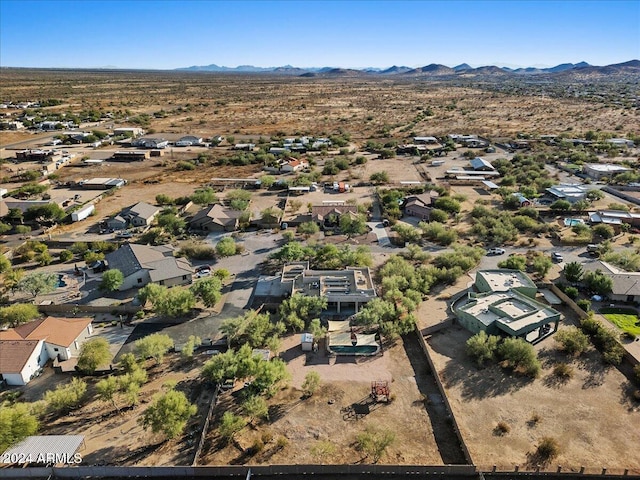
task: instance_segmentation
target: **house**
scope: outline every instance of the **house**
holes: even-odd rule
[[[640,227],[640,213],[634,213],[621,210],[601,210],[599,211],[589,213],[589,219],[590,223],[595,224],[602,223],[612,225],[621,225],[622,223],[626,223],[634,227]]]
[[[113,136],[125,136],[133,138],[139,137],[144,135],[144,129],[137,127],[121,127],[113,130]]]
[[[25,385],[48,360],[56,359],[62,361],[78,355],[82,344],[93,332],[90,318],[73,318],[45,317],[47,318],[26,323],[14,328],[0,332],[0,372],[9,385]]]
[[[618,147],[629,147],[631,148],[635,146],[634,141],[623,138],[611,138],[606,140],[606,142]]]
[[[581,184],[568,184],[562,183],[546,189],[550,196],[557,200],[566,200],[572,203],[585,199],[589,189],[585,186]]]
[[[480,157],[475,157],[474,159],[470,160],[470,164],[474,171],[494,171],[495,169],[490,162]]]
[[[425,221],[429,221],[432,208],[435,201],[440,195],[434,191],[430,191],[430,192],[407,197],[404,203],[404,209],[405,215],[415,217]]]
[[[640,272],[628,272],[620,269],[604,261],[592,262],[584,265],[585,271],[600,271],[612,280],[612,291],[607,296],[614,301],[631,302],[636,302],[640,301]]]
[[[477,273],[473,289],[454,303],[453,310],[460,324],[475,334],[483,330],[490,335],[499,335],[522,338],[530,342],[535,342],[557,330],[560,319],[560,312],[534,299],[537,291],[534,283],[522,272],[498,269],[481,271]]]
[[[198,146],[203,144],[203,139],[204,138],[191,135],[187,135],[182,137],[176,141],[175,145],[178,146]]]
[[[27,150],[16,151],[16,161],[23,161],[36,162],[47,163],[54,162],[60,160],[62,156],[61,152],[54,150],[26,149]]]
[[[583,164],[583,172],[590,177],[596,180],[606,177],[610,178],[618,174],[626,172],[632,171],[632,169],[619,165],[613,164]]]
[[[280,171],[286,173],[291,173],[299,171],[309,167],[309,163],[305,160],[292,159],[288,159],[287,161],[280,166]]]
[[[332,228],[338,225],[339,223],[340,216],[348,214],[358,214],[358,209],[356,205],[346,205],[340,202],[330,204],[318,206],[312,206],[311,216],[311,220],[324,228]]]
[[[413,138],[413,143],[417,145],[434,144],[439,144],[439,142],[437,138],[432,136],[419,136]]]
[[[296,294],[307,296],[314,296],[326,298],[328,303],[326,307],[339,313],[356,313],[360,307],[376,297],[376,291],[370,271],[368,267],[348,267],[344,270],[309,270],[309,262],[294,262],[284,265],[280,280],[283,288],[289,296]]]
[[[0,130],[22,130],[25,128],[23,123],[19,121],[9,121],[7,122],[0,122]]]
[[[131,143],[132,146],[137,148],[156,149],[163,149],[167,147],[169,142],[163,138],[156,138],[145,137],[134,139]]]
[[[142,227],[150,225],[161,210],[160,208],[144,202],[140,202],[125,209],[118,215],[106,221],[108,228],[115,229],[124,229],[129,225],[137,227]]]
[[[249,151],[253,151],[255,147],[255,144],[251,143],[239,143],[234,145],[233,149],[236,150]]]
[[[96,190],[100,190],[102,189],[106,190],[114,188],[120,188],[126,184],[126,180],[119,178],[109,178],[98,177],[78,182],[78,185],[84,189]]]
[[[120,270],[124,276],[124,282],[118,290],[122,291],[137,287],[142,287],[150,283],[155,283],[169,287],[180,285],[186,285],[192,283],[193,269],[187,260],[173,257],[173,248],[166,246],[151,246],[135,244],[124,244],[117,250],[106,255],[105,259],[110,269]]]
[[[238,228],[240,219],[244,212],[226,207],[216,204],[205,208],[196,213],[190,222],[190,228],[196,230],[219,232],[226,231],[233,231]]]

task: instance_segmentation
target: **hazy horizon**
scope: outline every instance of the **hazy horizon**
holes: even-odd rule
[[[435,63],[452,67],[464,63],[474,67],[493,65],[512,68],[529,67],[548,68],[564,63],[586,62],[599,67],[640,58],[640,0],[599,1],[436,1],[193,1],[177,2],[170,0],[159,2],[115,0],[78,2],[67,0],[34,1],[0,0],[0,65],[4,67],[43,68],[101,68],[166,70],[214,64],[232,68],[241,64],[264,68],[290,65],[302,68],[387,68],[395,65],[415,68]]]

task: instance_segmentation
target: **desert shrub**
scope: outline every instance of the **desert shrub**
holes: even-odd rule
[[[558,377],[564,379],[569,379],[573,377],[574,373],[574,368],[566,363],[562,362],[556,364],[553,369],[553,374]]]
[[[501,436],[506,434],[510,432],[511,428],[509,424],[503,421],[498,422],[498,423],[494,429],[494,433],[497,435]]]
[[[206,244],[190,241],[183,243],[179,251],[179,254],[186,257],[190,259],[207,260],[214,259],[216,255],[216,251],[214,247]]]
[[[541,368],[541,364],[537,357],[535,350],[532,345],[522,339],[514,338],[506,338],[498,348],[498,353],[501,357],[507,366],[534,378],[539,375]]]
[[[543,461],[548,461],[553,459],[558,456],[560,451],[560,447],[559,443],[555,438],[551,437],[543,437],[538,446],[536,452],[539,458]]]
[[[489,336],[483,331],[480,332],[467,340],[466,345],[466,351],[469,356],[474,359],[479,366],[483,365],[485,361],[489,361],[493,359],[499,342],[499,337],[493,335]]]
[[[573,326],[568,328],[558,331],[554,337],[555,341],[560,344],[562,349],[571,355],[579,355],[587,349],[589,344],[589,340],[587,336],[576,327]]]
[[[586,312],[592,311],[591,310],[591,301],[587,299],[581,299],[576,302],[579,307]]]

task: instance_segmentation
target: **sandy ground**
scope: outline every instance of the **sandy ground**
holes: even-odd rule
[[[247,427],[239,434],[237,443],[224,447],[220,445],[214,428],[210,431],[203,455],[203,464],[222,464],[244,462],[251,464],[284,463],[326,463],[331,464],[356,463],[362,460],[362,454],[353,449],[354,437],[368,427],[389,429],[395,433],[396,440],[381,459],[381,463],[420,464],[441,464],[442,460],[436,445],[430,421],[418,385],[426,375],[425,371],[414,371],[407,355],[419,353],[412,350],[405,350],[402,341],[385,351],[383,356],[357,360],[341,357],[331,359],[320,353],[302,354],[299,345],[299,337],[296,335],[287,339],[284,346],[286,358],[292,357],[288,362],[288,369],[292,376],[290,387],[281,390],[269,401],[272,414],[269,421],[254,428]],[[352,404],[366,401],[370,391],[370,381],[389,379],[393,401],[389,404],[379,404],[371,407],[370,413],[359,420],[345,419],[341,409]],[[322,382],[319,391],[310,398],[303,399],[300,387],[306,374],[311,371],[319,372]],[[250,446],[267,430],[274,438],[261,453],[251,458],[237,449],[237,445]],[[215,412],[217,420],[224,411],[237,410],[237,401],[240,391],[223,396]],[[320,442],[328,442],[336,449],[332,454],[318,455],[312,451]],[[279,451],[275,446],[275,441],[282,436],[288,440],[286,447]]]
[[[464,343],[472,334],[459,326],[452,326],[426,338],[432,358],[444,383],[446,392],[468,448],[476,465],[490,468],[494,465],[510,471],[515,466],[535,468],[531,455],[542,437],[551,435],[561,443],[561,453],[548,468],[562,465],[564,470],[579,470],[583,465],[595,473],[607,466],[611,472],[628,468],[640,475],[640,454],[636,447],[640,442],[640,430],[634,427],[640,422],[640,406],[631,400],[631,386],[625,376],[616,369],[603,367],[600,353],[592,349],[584,356],[574,360],[559,352],[552,337],[535,346],[544,367],[540,378],[532,381],[507,373],[495,364],[480,370],[464,353]],[[465,275],[453,286],[423,303],[419,311],[419,320],[422,327],[436,324],[447,318],[446,300],[450,294],[459,292],[471,279]],[[553,364],[565,361],[574,367],[575,376],[565,383],[559,382],[552,372]],[[505,421],[512,429],[504,436],[495,435],[494,429],[499,421]],[[534,412],[542,418],[537,424],[531,422]],[[574,319],[568,319],[563,324],[571,324]]]

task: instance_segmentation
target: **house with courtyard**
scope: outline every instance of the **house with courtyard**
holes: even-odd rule
[[[81,344],[93,333],[92,318],[73,318],[48,317],[26,323],[11,329],[0,331],[0,373],[8,385],[26,385],[49,360],[63,361],[79,355]]]
[[[622,210],[600,210],[595,212],[589,212],[589,220],[591,224],[603,224],[610,225],[616,228],[620,227],[623,223],[630,225],[633,227],[640,227],[640,213],[635,213]]]
[[[583,172],[592,179],[599,180],[603,178],[611,178],[619,174],[632,171],[632,169],[625,167],[621,165],[613,164],[583,164]]]
[[[322,229],[332,229],[339,225],[339,220],[342,215],[351,214],[358,214],[358,207],[355,205],[347,205],[342,202],[332,202],[328,204],[312,206],[311,216],[311,220],[319,225]]]
[[[162,210],[160,208],[145,202],[140,202],[125,209],[120,214],[106,221],[108,228],[119,230],[127,228],[128,226],[143,227],[150,225],[159,213]]]
[[[546,191],[553,200],[566,200],[573,204],[581,200],[587,199],[585,198],[590,189],[586,186],[581,184],[568,184],[562,183],[546,189]]]
[[[106,255],[105,259],[109,269],[118,269],[124,274],[124,281],[119,290],[124,291],[135,287],[139,288],[151,283],[155,283],[168,287],[192,284],[193,269],[190,263],[185,258],[174,258],[172,246],[152,246],[126,243],[117,250]]]
[[[338,313],[349,314],[357,312],[364,305],[377,296],[369,267],[347,267],[343,270],[309,270],[309,262],[293,262],[285,265],[280,278],[282,289],[286,296],[298,294],[306,296],[314,296],[327,298],[327,309]]]
[[[244,212],[226,207],[220,204],[214,204],[214,205],[206,207],[197,212],[190,221],[189,225],[192,230],[196,230],[212,232],[234,231],[238,229],[240,220]]]
[[[488,334],[522,338],[529,342],[534,343],[556,331],[560,320],[560,313],[549,306],[535,299],[537,288],[531,279],[522,272],[504,269],[479,271],[476,275],[476,281],[467,294],[454,302],[452,308],[459,323],[475,334],[483,330]]]

